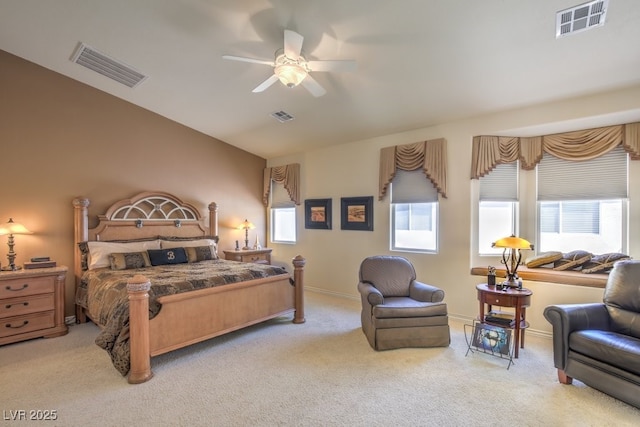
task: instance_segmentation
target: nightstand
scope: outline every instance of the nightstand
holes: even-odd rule
[[[65,292],[65,282],[67,267],[60,266],[50,268],[28,269],[13,271],[0,271],[0,345],[41,337],[53,337],[65,335],[68,331],[64,318]]]
[[[267,264],[271,264],[271,256],[272,248],[262,248],[264,249],[250,250],[224,250],[226,260],[238,261],[243,262],[252,263]]]

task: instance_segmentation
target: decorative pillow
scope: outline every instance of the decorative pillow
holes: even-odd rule
[[[538,267],[555,262],[556,261],[562,259],[563,255],[562,252],[556,251],[548,251],[550,252],[545,252],[531,258],[527,258],[525,265],[529,268],[534,268]]]
[[[631,259],[631,257],[625,254],[619,253],[606,253],[608,254],[597,255],[592,257],[590,261],[584,264],[582,270],[583,273],[606,273],[612,268],[615,263],[620,260]]]
[[[89,257],[89,253],[88,242],[84,241],[83,242],[79,242],[78,245],[81,255],[81,267],[82,271],[84,271],[88,270]]]
[[[201,238],[193,238],[175,237],[161,236],[162,248],[167,249],[181,247],[185,248],[192,247],[211,246],[211,250],[213,258],[211,259],[218,259],[217,247],[218,237],[214,236],[205,236]]]
[[[184,248],[186,252],[187,258],[189,263],[198,262],[208,260],[212,260],[216,259],[213,254],[213,249],[211,245],[206,245],[208,246],[188,247]]]
[[[160,249],[160,240],[156,239],[152,240],[137,241],[123,242],[97,241],[86,241],[89,253],[87,269],[91,270],[96,268],[109,267],[110,263],[109,255],[113,253],[124,253],[145,251],[151,249]]]
[[[217,244],[219,240],[219,236],[201,236],[191,237],[169,236],[159,236],[159,239],[163,241],[163,247],[168,244],[169,246],[177,244],[176,242],[180,242],[184,245],[182,247],[186,247],[185,245],[191,245],[191,242],[198,242],[203,245],[202,241],[212,241],[211,243]],[[208,242],[203,244],[209,244]]]
[[[109,257],[110,261],[111,269],[116,270],[138,269],[139,268],[150,267],[151,264],[148,253],[146,251],[142,252],[118,253],[112,253]]]
[[[592,258],[592,253],[582,250],[576,250],[571,252],[565,253],[562,258],[554,262],[554,270],[559,270],[559,271],[576,269],[583,266],[586,263]]]
[[[165,249],[151,250],[147,250],[150,260],[152,266],[174,264],[187,263],[188,261],[185,249],[181,247],[177,248]]]

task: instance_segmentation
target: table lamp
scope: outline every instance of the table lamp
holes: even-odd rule
[[[248,232],[249,229],[253,229],[255,228],[254,224],[253,224],[246,219],[245,218],[244,222],[237,227],[239,229],[244,229],[245,231],[245,246],[241,249],[245,250],[249,250],[250,249],[249,245]]]
[[[2,268],[2,270],[8,270],[15,271],[20,269],[21,267],[15,265],[16,254],[14,251],[14,234],[32,234],[24,225],[14,222],[11,217],[8,222],[4,224],[0,225],[0,235],[8,235],[8,240],[9,252],[7,256],[9,263],[7,267]]]
[[[506,276],[507,280],[503,283],[503,286],[514,287],[518,287],[517,281],[518,277],[517,272],[517,267],[521,264],[522,256],[521,250],[533,250],[534,246],[528,241],[522,238],[511,235],[511,236],[502,238],[492,243],[492,247],[504,248],[501,262],[505,265],[506,271]]]

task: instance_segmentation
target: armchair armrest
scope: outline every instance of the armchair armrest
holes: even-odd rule
[[[569,348],[569,336],[573,331],[589,329],[602,330],[609,330],[609,313],[603,303],[592,303],[590,304],[578,304],[554,305],[546,307],[544,311],[544,317],[552,324],[553,330],[553,343],[554,363],[556,368],[565,370]]]
[[[427,302],[440,302],[444,300],[444,291],[438,287],[420,282],[416,280],[413,280],[409,288],[409,296],[413,299],[418,301]]]
[[[372,306],[378,305],[384,303],[384,298],[381,292],[370,283],[361,281],[358,284],[357,288],[363,298]]]

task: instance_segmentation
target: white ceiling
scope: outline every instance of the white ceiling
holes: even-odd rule
[[[555,39],[555,12],[580,4],[581,0],[110,0],[0,0],[0,49],[33,62],[265,158],[405,131],[488,113],[601,92],[640,84],[640,2],[636,0],[610,0],[605,26]],[[309,59],[352,59],[358,62],[358,71],[347,73],[314,73],[315,79],[328,90],[326,96],[315,98],[302,87],[290,89],[277,83],[262,93],[250,92],[273,72],[269,66],[224,60],[224,54],[273,60],[274,51],[282,46],[285,27],[305,36],[303,48]],[[133,90],[69,61],[80,42],[117,59],[150,76]],[[281,124],[269,115],[282,109],[296,118]]]

